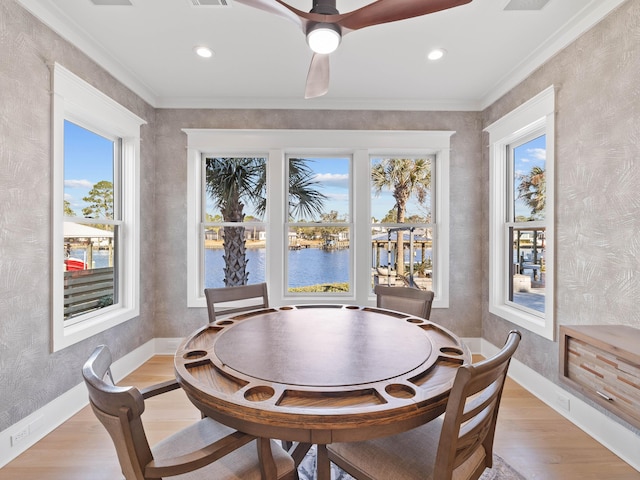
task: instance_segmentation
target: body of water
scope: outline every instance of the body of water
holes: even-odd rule
[[[301,287],[326,283],[349,283],[349,250],[347,249],[329,251],[317,248],[308,248],[297,250],[290,250],[288,256],[288,288]],[[205,249],[205,288],[215,288],[224,286],[224,270],[223,249]],[[253,284],[265,281],[265,269],[266,249],[262,248],[247,249],[246,254],[248,259],[249,283]],[[387,253],[385,249],[381,254],[380,262],[382,267],[387,265]],[[417,250],[414,261],[418,263],[422,261],[421,252]],[[425,258],[431,258],[431,249],[426,249]],[[405,263],[409,263],[409,252],[405,251]],[[375,254],[372,260],[372,268],[375,264]]]
[[[324,283],[340,283],[349,281],[349,250],[340,250],[328,251],[316,248],[310,248],[289,252],[288,264],[289,268],[288,284],[289,288],[299,287]],[[205,249],[205,288],[224,287],[224,249]],[[266,248],[247,249],[246,253],[248,261],[249,283],[253,284],[265,281],[265,270]]]
[[[108,250],[93,250],[93,268],[104,268],[109,266],[109,254]],[[69,257],[81,260],[86,263],[86,250],[82,248],[80,249],[71,249]]]

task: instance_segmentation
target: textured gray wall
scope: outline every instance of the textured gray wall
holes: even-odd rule
[[[640,1],[630,0],[613,12],[600,23],[553,58],[484,112],[483,126],[487,126],[550,85],[556,85],[556,197],[556,324],[619,324],[640,327],[640,310],[636,307],[640,294],[640,63]],[[558,344],[526,332],[516,357],[547,378],[558,382]],[[482,337],[499,346],[511,325],[488,313],[485,305]],[[484,181],[488,183],[488,150],[483,151]],[[483,289],[483,306],[489,301],[486,279]],[[483,252],[488,250],[486,230]],[[485,257],[484,265],[487,272],[488,261]],[[486,197],[483,204],[489,206]]]
[[[110,345],[116,359],[153,338],[153,245],[143,244],[141,253],[143,267],[141,316],[107,332],[55,353],[50,353],[50,281],[51,269],[50,214],[51,210],[50,75],[46,62],[58,62],[147,121],[148,125],[142,127],[142,187],[141,192],[142,232],[153,231],[154,158],[155,154],[153,135],[155,111],[75,48],[60,38],[11,0],[1,0],[0,5],[0,430],[3,430],[81,382],[81,366],[96,344],[105,343]]]

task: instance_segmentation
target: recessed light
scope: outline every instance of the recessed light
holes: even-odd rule
[[[441,48],[434,48],[436,49],[432,49],[427,55],[427,58],[432,61],[435,61],[441,59],[445,54],[446,52],[447,51]]]
[[[193,48],[195,52],[198,56],[205,58],[209,58],[213,56],[213,51],[209,48],[205,46],[197,46]]]

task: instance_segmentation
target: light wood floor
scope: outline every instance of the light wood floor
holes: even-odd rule
[[[512,381],[508,381],[503,395],[495,441],[495,451],[528,479],[555,480],[618,480],[629,479],[640,480],[640,473]],[[0,480],[116,480],[122,478],[111,439],[88,406],[27,451],[0,470]],[[173,432],[200,418],[200,413],[189,403],[182,391],[178,390],[147,401],[147,408],[143,417],[151,446]],[[120,383],[142,386],[166,380],[173,376],[173,356],[155,356]]]

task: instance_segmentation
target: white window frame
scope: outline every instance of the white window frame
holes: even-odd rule
[[[52,311],[51,319],[52,333],[52,351],[58,351],[126,321],[139,315],[139,286],[140,282],[139,253],[139,228],[140,126],[146,122],[56,62],[52,67],[52,154],[53,158],[52,193]],[[121,217],[122,223],[118,229],[117,262],[118,277],[115,283],[118,290],[116,304],[77,317],[66,326],[64,320],[64,274],[62,266],[64,262],[63,214],[64,188],[64,123],[65,119],[106,137],[121,139],[121,167],[120,176],[121,198]]]
[[[489,312],[548,339],[554,340],[555,334],[554,303],[554,218],[554,176],[555,88],[551,86],[492,124],[484,129],[489,133],[490,185],[489,277]],[[508,192],[510,170],[508,147],[531,135],[536,132],[546,135],[546,158],[545,165],[546,187],[545,220],[534,224],[545,227],[545,314],[521,308],[508,301],[509,284],[512,280],[509,271],[511,252],[508,243],[508,226],[513,224],[507,217],[509,197]]]
[[[270,302],[275,306],[290,303],[317,303],[320,297],[292,295],[285,292],[284,275],[288,249],[272,247],[287,244],[285,226],[287,222],[286,203],[286,160],[288,154],[313,156],[352,155],[352,218],[348,219],[352,227],[353,245],[368,245],[370,241],[370,155],[400,155],[415,156],[436,154],[435,217],[438,221],[437,244],[434,261],[439,273],[434,289],[437,293],[433,308],[447,308],[449,304],[449,172],[450,138],[455,131],[298,130],[238,130],[216,129],[182,129],[187,135],[188,151],[187,224],[188,260],[187,307],[207,307],[202,290],[201,271],[202,246],[201,231],[203,181],[201,164],[203,156],[267,156],[267,239],[266,280],[269,284]],[[323,303],[350,303],[370,305],[376,302],[370,287],[370,248],[352,248],[351,271],[352,284],[350,294],[324,294],[321,298]]]

